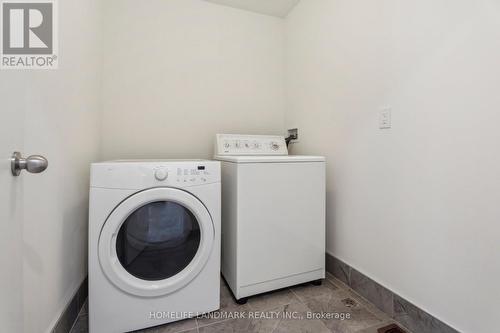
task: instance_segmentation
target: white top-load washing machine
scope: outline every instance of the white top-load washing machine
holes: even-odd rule
[[[115,161],[91,164],[91,177],[89,224],[89,315],[90,333],[121,333],[171,322],[219,309],[220,266],[220,163],[215,161],[194,160],[190,161],[166,161]]]
[[[284,137],[279,136],[231,135],[217,134],[215,147],[216,153],[215,159],[222,161],[222,273],[237,300],[243,304],[249,296],[298,284],[323,279],[325,275],[325,158],[320,156],[289,156]]]

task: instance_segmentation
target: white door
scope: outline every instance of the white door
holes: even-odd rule
[[[15,151],[22,151],[24,142],[24,106],[18,101],[23,99],[25,78],[17,73],[3,71],[1,74],[0,85],[1,116],[0,125],[0,229],[0,332],[23,332],[23,314],[22,307],[23,296],[22,292],[23,286],[22,271],[23,263],[22,248],[23,240],[22,233],[23,227],[22,223],[23,201],[23,177],[13,177],[11,173],[10,155]],[[13,92],[17,92],[17,96],[13,96]]]
[[[99,0],[69,0],[58,2],[54,23],[58,22],[59,68],[55,70],[0,70],[0,332],[32,333],[47,332],[53,328],[61,313],[70,302],[86,276],[86,249],[89,165],[99,159],[100,90],[101,40],[102,33]],[[46,172],[36,175],[23,171],[18,178],[11,175],[9,158],[13,151],[19,151],[26,157],[33,154],[41,154],[49,159],[49,167]]]
[[[14,152],[19,152],[23,158],[25,141],[31,139],[26,130],[27,107],[26,100],[29,90],[28,85],[30,76],[16,71],[1,71],[0,76],[0,196],[0,332],[25,332],[24,285],[24,250],[26,246],[24,235],[25,191],[34,191],[32,174],[26,177],[29,172],[25,170],[21,171],[15,177],[12,171],[12,157]],[[39,172],[35,170],[41,160],[31,159],[24,163],[23,168],[29,168],[31,172]]]

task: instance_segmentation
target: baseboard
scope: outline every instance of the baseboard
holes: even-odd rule
[[[381,285],[362,273],[353,268],[344,262],[327,253],[326,256],[326,270],[344,283],[357,293],[372,303],[392,318],[406,327],[413,332],[418,333],[458,333],[460,332],[451,327],[430,314],[419,308],[387,288]]]
[[[78,316],[78,315],[86,300],[88,295],[88,280],[86,277],[85,279],[71,299],[52,330],[52,333],[68,333],[71,329]]]

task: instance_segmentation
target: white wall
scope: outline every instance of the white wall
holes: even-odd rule
[[[284,121],[284,25],[283,20],[197,0],[152,0],[140,3],[130,0],[105,0],[103,94],[103,155],[104,159],[119,158],[165,158],[210,157],[213,152],[214,135],[219,132],[266,133],[282,133]]]
[[[407,299],[463,332],[498,332],[498,314],[500,295],[500,262],[498,258],[500,239],[500,204],[499,106],[500,102],[500,3],[496,1],[439,0],[399,1],[306,0],[301,2],[287,19],[287,127],[299,126],[302,141],[293,148],[293,153],[324,154],[328,157],[328,251]],[[393,107],[393,130],[378,130],[378,109],[388,105]]]
[[[24,217],[23,221],[24,239],[24,332],[49,332],[87,274],[87,232],[89,164],[99,159],[100,137],[100,111],[99,107],[100,79],[98,74],[100,70],[100,0],[65,0],[59,2],[59,44],[60,56],[59,69],[52,71],[31,71],[10,73],[25,78],[24,92],[11,90],[9,98],[18,99],[25,114],[25,129],[24,155],[43,154],[49,159],[49,167],[44,173],[35,176],[24,172],[21,177],[24,185]]]

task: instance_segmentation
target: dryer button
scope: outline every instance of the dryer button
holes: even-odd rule
[[[157,169],[155,172],[155,178],[160,181],[163,181],[167,179],[168,177],[168,171],[164,169]]]

